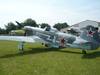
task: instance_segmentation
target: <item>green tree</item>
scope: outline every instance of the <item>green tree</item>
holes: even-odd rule
[[[30,18],[26,19],[22,24],[25,26],[29,26],[38,27],[38,26],[35,20],[33,20]]]
[[[6,34],[6,30],[2,28],[0,28],[0,34]]]
[[[12,30],[16,30],[17,28],[17,27],[14,23],[10,22],[6,25],[5,25],[7,33],[8,33]]]
[[[53,27],[59,29],[57,30],[62,30],[60,29],[68,27],[70,26],[66,23],[58,23],[53,26]]]
[[[42,23],[41,25],[40,23],[41,28],[49,27],[50,25],[46,23]]]

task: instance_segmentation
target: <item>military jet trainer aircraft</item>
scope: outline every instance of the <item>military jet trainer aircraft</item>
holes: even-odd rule
[[[76,36],[71,34],[65,33],[63,33],[59,31],[56,29],[48,27],[45,29],[38,28],[36,27],[25,26],[24,29],[27,30],[31,30],[32,34],[32,36],[0,36],[0,40],[4,40],[19,41],[20,43],[20,45],[19,46],[21,50],[19,51],[23,51],[23,46],[25,42],[36,43],[34,42],[39,42],[43,45],[47,47],[59,48],[66,47],[78,48],[82,50],[82,53],[86,54],[86,50],[93,50],[97,49],[100,45],[100,37],[99,39],[98,29],[92,26],[88,26],[85,28],[84,29],[81,34],[80,36]]]

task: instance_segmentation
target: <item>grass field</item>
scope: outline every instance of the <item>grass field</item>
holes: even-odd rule
[[[25,46],[25,50],[24,54],[20,54],[18,50],[17,49],[18,42],[1,41],[0,42],[0,75],[100,75],[100,47],[98,50],[92,51],[88,51],[86,55],[81,54],[81,50],[77,49],[68,48],[62,49],[49,49],[44,47],[40,44],[32,44],[26,43]]]

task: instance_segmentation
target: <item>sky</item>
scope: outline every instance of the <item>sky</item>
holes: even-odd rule
[[[65,22],[69,24],[70,25],[72,25],[85,20],[90,20],[99,21],[100,23],[100,0],[0,0],[0,27],[4,27],[5,24],[6,26],[8,22],[14,22],[15,24],[15,21],[23,22],[25,19],[30,18],[31,18],[37,22],[38,24],[43,23],[47,23],[51,25],[52,26],[57,23],[59,22],[61,23]]]

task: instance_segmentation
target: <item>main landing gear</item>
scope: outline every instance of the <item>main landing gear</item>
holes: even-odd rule
[[[86,51],[84,50],[82,50],[82,54],[86,54]]]
[[[26,42],[20,42],[18,46],[18,48],[21,54],[22,53],[24,52],[24,43]]]

